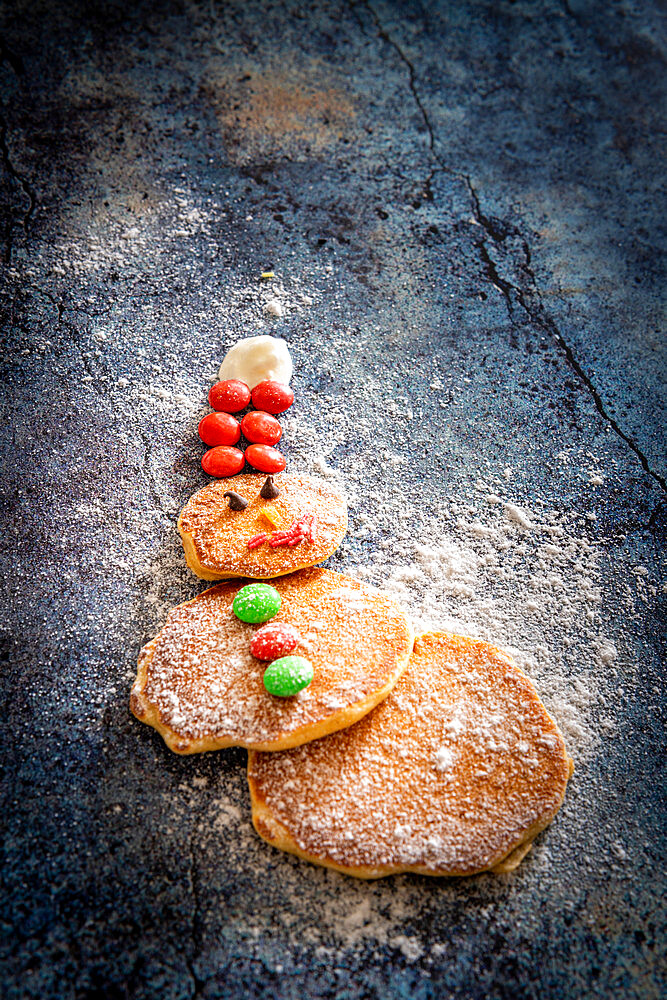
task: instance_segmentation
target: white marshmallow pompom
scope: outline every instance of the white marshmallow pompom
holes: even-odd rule
[[[251,390],[258,384],[267,379],[289,384],[293,370],[292,360],[285,339],[263,335],[243,339],[234,344],[226,354],[219,370],[219,380],[237,379],[247,384]]]

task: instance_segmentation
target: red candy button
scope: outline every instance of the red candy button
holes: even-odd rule
[[[294,400],[294,394],[288,385],[272,380],[265,380],[256,385],[252,391],[252,402],[256,409],[265,411],[271,414],[282,413],[290,407]]]
[[[209,449],[201,459],[202,468],[207,474],[219,478],[235,475],[241,471],[245,463],[244,454],[238,449],[226,446],[218,446]]]
[[[250,651],[252,655],[261,660],[272,660],[291,653],[299,644],[301,637],[297,630],[289,624],[280,622],[270,622],[258,629],[253,636],[250,645]]]
[[[282,429],[278,421],[268,413],[261,411],[251,411],[244,416],[241,422],[241,429],[244,436],[250,442],[268,445],[274,445],[279,441],[282,435]]]
[[[246,407],[250,401],[251,395],[249,387],[242,381],[233,379],[216,382],[211,388],[208,395],[209,403],[214,410],[230,413],[235,413]]]
[[[283,454],[278,450],[266,445],[260,444],[253,444],[248,447],[245,452],[245,457],[249,464],[258,470],[266,473],[273,474],[283,471],[286,465],[286,460]]]
[[[200,422],[198,428],[199,437],[206,444],[210,446],[229,445],[235,444],[239,441],[241,433],[241,427],[239,423],[229,412],[216,412],[207,415]]]

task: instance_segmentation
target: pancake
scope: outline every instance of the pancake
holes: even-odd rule
[[[539,831],[548,825],[561,805],[572,767],[560,734],[527,677],[516,668],[508,654],[484,642],[445,633],[427,633],[418,637],[407,669],[386,700],[354,726],[298,749],[276,754],[251,753],[247,764],[255,830],[270,844],[315,863],[361,878],[376,878],[399,872],[414,872],[431,875],[468,875],[487,870],[510,871],[519,863]]]
[[[242,583],[223,582],[172,610],[162,631],[140,652],[137,677],[131,694],[131,709],[136,716],[159,731],[170,749],[183,754],[212,750],[234,745],[264,750],[279,750],[296,746],[355,723],[389,693],[408,663],[413,641],[412,629],[404,613],[390,597],[349,577],[316,567],[273,580],[283,602],[275,620],[295,626],[302,640],[294,652],[309,659],[315,669],[312,683],[298,694],[284,699],[269,694],[262,683],[266,664],[250,655],[250,639],[260,626],[243,623],[233,613],[232,602]]]
[[[344,497],[324,482],[300,474],[279,474],[273,479],[281,494],[275,499],[265,500],[259,495],[266,478],[266,474],[242,474],[212,482],[192,496],[179,516],[178,525],[188,566],[200,578],[208,580],[237,578],[268,579],[321,563],[337,549],[347,529],[347,507]],[[313,525],[312,536],[307,536],[299,544],[271,546],[268,539],[254,548],[248,548],[248,542],[262,533],[271,536],[276,530],[285,530],[304,517]],[[223,495],[227,491],[234,491],[249,502],[245,510],[232,511]]]

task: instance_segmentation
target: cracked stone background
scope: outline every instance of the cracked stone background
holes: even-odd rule
[[[662,684],[665,501],[663,288],[664,36],[658,4],[634,1],[388,3],[108,2],[97,5],[16,0],[0,9],[3,460],[3,818],[2,995],[7,998],[400,998],[658,997],[664,994],[664,809],[661,804]],[[281,855],[257,840],[250,825],[241,750],[179,759],[127,711],[137,649],[155,633],[170,606],[203,588],[184,568],[173,528],[180,505],[203,481],[196,427],[223,351],[238,336],[268,331],[287,337],[297,366],[295,415],[286,419],[285,451],[292,462],[327,443],[326,461],[345,478],[363,461],[355,486],[362,510],[384,491],[407,488],[436,514],[448,497],[469,498],[482,471],[512,469],[513,498],[529,507],[538,498],[567,513],[592,512],[584,531],[600,553],[604,583],[599,629],[618,649],[617,674],[603,682],[616,727],[577,770],[562,814],[514,876],[442,881],[404,876],[366,885]],[[367,416],[400,395],[421,417],[410,428]],[[260,272],[272,267],[286,316],[268,320]],[[365,549],[352,535],[332,564],[339,569]],[[406,458],[399,480],[381,459],[386,448]],[[585,473],[594,457],[605,484],[593,492]],[[573,635],[572,657],[587,657],[584,639]]]

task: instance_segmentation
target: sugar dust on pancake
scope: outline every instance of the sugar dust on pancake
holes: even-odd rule
[[[272,499],[263,498],[261,492],[267,477],[263,474],[250,473],[211,482],[192,496],[179,516],[178,525],[188,566],[200,578],[208,580],[237,578],[269,579],[321,563],[337,550],[347,529],[347,504],[344,496],[327,482],[302,474],[278,474],[273,478],[280,495]],[[284,534],[300,524],[311,527],[297,544],[273,544]],[[224,494],[232,491],[248,504],[241,510],[233,510]],[[254,544],[262,535],[267,536],[258,545]]]
[[[427,633],[418,637],[408,667],[385,701],[354,726],[294,750],[276,754],[250,753],[248,769],[254,824],[260,836],[273,845],[308,860],[365,879],[403,872],[437,875],[467,875],[487,870],[510,871],[518,864],[539,832],[551,821],[561,805],[572,767],[559,731],[546,712],[532,684],[504,652],[484,642],[444,633]]]
[[[258,627],[239,620],[233,612],[233,601],[240,588],[239,581],[218,583],[191,601],[172,609],[161,632],[141,650],[130,706],[136,716],[159,731],[170,748],[179,753],[195,753],[234,745],[267,750],[279,750],[312,740],[354,723],[387,696],[407,665],[413,642],[412,628],[406,615],[390,596],[352,578],[320,568],[312,568],[274,579],[271,584],[281,596],[280,621],[295,628],[302,639],[294,652],[303,655],[313,664],[314,678],[308,688],[291,698],[277,698],[268,693],[262,681],[266,664],[251,654],[251,640]]]

